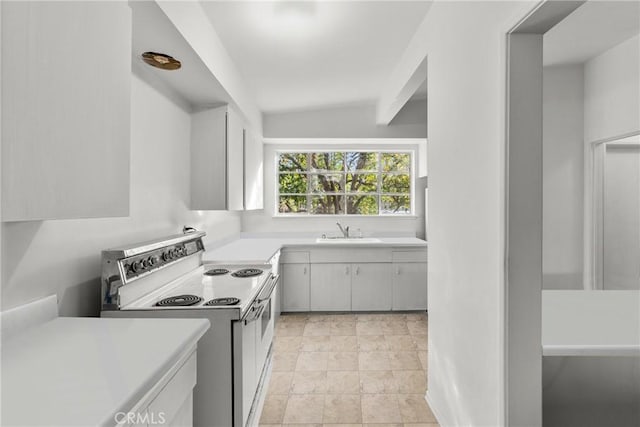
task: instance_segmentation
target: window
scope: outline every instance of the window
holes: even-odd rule
[[[412,215],[412,152],[327,151],[325,152],[278,152],[277,157],[277,215]]]

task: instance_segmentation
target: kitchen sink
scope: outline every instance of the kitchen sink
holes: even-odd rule
[[[362,244],[379,243],[382,241],[377,238],[367,238],[351,237],[347,238],[341,237],[331,237],[327,238],[317,238],[315,243],[330,244]]]

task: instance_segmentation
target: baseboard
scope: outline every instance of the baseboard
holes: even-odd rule
[[[432,398],[431,398],[428,389],[425,394],[425,399],[436,419],[438,423],[441,427],[450,426],[455,425],[449,420],[445,420],[442,416],[441,412],[434,403]]]

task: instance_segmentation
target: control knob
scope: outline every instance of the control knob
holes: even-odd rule
[[[159,258],[157,255],[155,255],[148,258],[148,263],[149,261],[150,266],[154,266],[158,264],[159,264],[160,259]]]
[[[170,257],[169,251],[167,251],[162,253],[162,259],[165,261],[169,261]]]
[[[138,273],[144,269],[143,261],[140,260],[133,263],[132,267],[134,272],[137,273]]]

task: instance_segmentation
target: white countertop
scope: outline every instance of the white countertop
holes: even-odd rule
[[[218,247],[206,251],[203,257],[204,262],[208,263],[227,264],[239,263],[244,264],[265,264],[279,250],[283,248],[331,248],[358,247],[362,248],[381,247],[398,247],[427,248],[427,242],[414,237],[377,237],[381,242],[369,243],[342,243],[336,244],[316,242],[317,237],[284,237],[241,237]]]
[[[30,329],[2,343],[2,425],[57,426],[114,426],[114,414],[131,410],[177,361],[182,353],[197,342],[211,324],[205,319],[136,319],[68,318],[61,317]]]
[[[542,294],[542,334],[543,356],[640,356],[640,291],[619,291],[615,290],[599,291],[569,290],[544,290]]]

